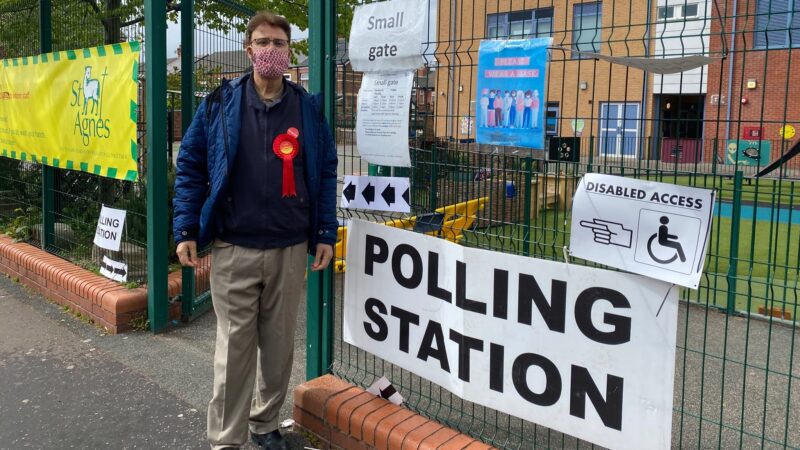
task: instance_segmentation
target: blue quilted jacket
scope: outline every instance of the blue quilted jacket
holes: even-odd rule
[[[175,241],[196,240],[200,249],[211,242],[221,227],[221,216],[218,212],[218,200],[224,195],[239,143],[241,104],[249,73],[232,81],[223,80],[222,85],[205,99],[198,108],[191,125],[183,137],[178,158],[173,203],[174,210],[173,229]],[[313,254],[318,243],[335,244],[338,222],[336,217],[337,161],[336,146],[329,127],[321,111],[319,94],[311,95],[295,84],[288,82],[289,88],[297,90],[301,97],[303,122],[301,131],[304,135],[302,152],[304,159],[310,210],[309,252]]]

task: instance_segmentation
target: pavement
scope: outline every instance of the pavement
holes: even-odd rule
[[[212,365],[216,319],[211,311],[190,324],[179,324],[170,332],[155,336],[146,332],[133,332],[120,335],[109,335],[6,277],[0,276],[0,419],[0,449],[209,449],[205,437],[207,404],[211,397],[213,373]],[[295,361],[288,395],[279,415],[281,420],[291,418],[292,389],[305,379],[305,322],[299,319],[296,336]],[[311,446],[298,434],[287,428],[284,432],[294,450]],[[305,318],[305,302],[301,302],[299,318]],[[257,448],[248,443],[243,449],[251,450]]]

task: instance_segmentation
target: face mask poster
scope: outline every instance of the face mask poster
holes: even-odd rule
[[[481,144],[498,145],[544,149],[544,107],[546,103],[545,81],[548,58],[548,50],[553,38],[535,38],[523,40],[485,40],[481,42],[478,60],[478,77],[476,106],[477,142]]]
[[[0,156],[70,170],[77,170],[115,179],[133,181],[138,177],[136,129],[137,130],[139,45],[136,41],[105,46],[0,60]]]
[[[677,291],[665,282],[635,275],[465,247],[437,238],[355,219],[348,228],[347,269],[345,274],[343,340],[432,382],[467,400],[605,447],[617,449],[670,449],[678,305]]]

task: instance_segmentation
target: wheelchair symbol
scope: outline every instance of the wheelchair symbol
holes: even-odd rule
[[[669,264],[680,258],[680,262],[685,262],[686,258],[681,244],[677,240],[679,236],[669,234],[667,225],[670,219],[666,216],[661,216],[660,221],[661,225],[659,227],[658,232],[653,234],[647,241],[647,250],[650,257],[655,261],[664,265]],[[656,239],[659,246],[673,249],[676,252],[672,256],[666,259],[662,259],[656,256],[653,251],[653,244]]]

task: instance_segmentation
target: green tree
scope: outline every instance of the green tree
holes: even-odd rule
[[[126,40],[141,39],[144,17],[144,0],[53,0],[53,48],[59,50],[94,46]],[[225,32],[234,30],[243,31],[244,21],[235,19],[246,18],[248,10],[269,10],[284,16],[303,31],[309,27],[308,0],[196,0],[195,10],[197,23],[216,31]],[[0,58],[26,55],[38,53],[39,43],[38,0],[0,0]],[[337,19],[340,36],[347,36],[352,20],[352,7],[358,4],[360,0],[339,0]],[[166,13],[171,21],[178,22],[179,2],[175,0],[168,0]],[[293,44],[296,51],[307,53],[307,42],[298,41]]]

